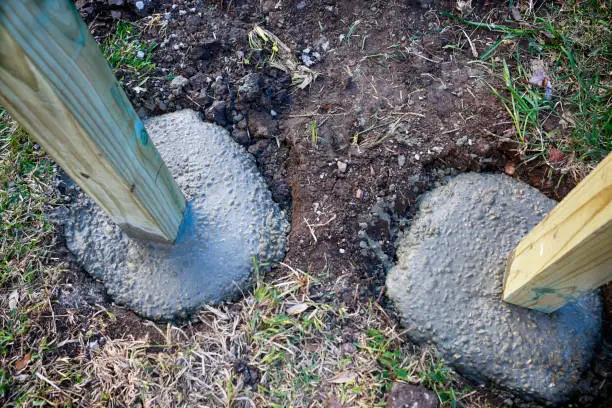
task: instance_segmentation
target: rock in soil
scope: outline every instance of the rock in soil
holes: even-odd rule
[[[238,293],[248,283],[255,258],[261,263],[280,261],[284,256],[289,226],[286,216],[272,199],[271,194],[251,155],[231,139],[226,130],[215,125],[202,122],[195,111],[184,110],[150,119],[145,125],[150,137],[190,203],[175,245],[165,245],[131,239],[100,209],[83,196],[79,197],[77,205],[69,210],[64,229],[68,248],[87,272],[103,282],[110,296],[117,302],[150,319],[168,319],[181,318],[208,302],[218,302]]]
[[[179,75],[172,79],[170,83],[170,88],[173,89],[180,89],[184,88],[188,83],[189,85],[189,81],[188,79],[184,77]]]
[[[387,400],[386,408],[436,408],[439,406],[438,401],[438,397],[432,392],[423,387],[411,385],[406,383],[396,382],[393,385]]]
[[[205,111],[205,115],[206,119],[219,125],[219,126],[223,126],[227,125],[227,121],[226,114],[225,110],[226,106],[225,102],[221,101],[214,101],[210,107]]]
[[[466,376],[480,382],[491,381],[529,396],[554,403],[562,402],[576,389],[582,373],[589,365],[600,340],[602,317],[602,300],[598,291],[589,294],[549,315],[502,302],[503,281],[507,255],[518,243],[556,204],[537,190],[506,175],[468,173],[457,176],[446,185],[429,192],[422,198],[418,214],[398,249],[398,264],[388,273],[387,286],[389,296],[398,310],[410,337],[419,344],[433,342],[443,357]]]

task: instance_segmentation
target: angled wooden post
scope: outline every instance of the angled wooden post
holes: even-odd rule
[[[186,206],[184,197],[149,138],[141,120],[137,116],[96,43],[70,0],[0,0],[0,103],[50,154],[75,182],[131,236],[171,243],[176,239]]]
[[[612,154],[608,154],[606,158],[553,209],[518,245],[510,255],[508,259],[503,297],[506,302],[546,312],[552,312],[572,300],[612,280]]]

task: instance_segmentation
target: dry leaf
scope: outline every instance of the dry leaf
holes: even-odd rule
[[[357,378],[357,374],[351,371],[345,370],[347,371],[343,371],[335,376],[328,380],[329,383],[338,384],[342,384],[347,383],[356,379]]]
[[[518,22],[524,21],[524,18],[523,18],[519,9],[515,7],[513,7],[510,9],[512,17],[515,21],[520,21]]]
[[[559,121],[559,123],[563,129],[566,129],[571,126],[574,126],[574,122],[572,114],[569,112],[565,112],[563,116]]]
[[[342,404],[334,397],[333,396],[329,396],[327,402],[328,407],[331,408],[343,408]]]
[[[549,159],[551,163],[557,163],[562,162],[565,158],[566,155],[561,151],[557,148],[551,147],[549,150]]]
[[[31,354],[29,353],[28,353],[20,360],[15,363],[15,367],[17,371],[21,371],[22,369],[26,367],[29,362],[31,358]]]
[[[287,314],[292,315],[299,314],[307,310],[310,307],[306,304],[302,303],[298,303],[293,305],[287,309]]]

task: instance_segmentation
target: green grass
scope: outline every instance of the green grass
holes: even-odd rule
[[[445,13],[467,25],[492,31],[500,34],[500,38],[488,49],[480,55],[480,59],[490,64],[503,78],[504,88],[493,87],[492,92],[499,98],[509,115],[514,126],[519,153],[525,161],[542,158],[552,167],[565,172],[572,172],[578,179],[612,150],[612,91],[609,73],[612,68],[610,44],[612,33],[603,2],[592,0],[584,2],[568,2],[561,9],[557,8],[535,15],[526,15],[524,23],[491,24],[464,20]],[[531,65],[534,60],[539,61],[551,81],[552,93],[551,98],[545,98],[545,89],[529,83],[533,73]],[[552,160],[551,153],[559,151],[563,153]],[[544,126],[547,121],[554,126]]]
[[[120,69],[129,71],[140,76],[144,75],[153,69],[155,65],[151,60],[152,56],[151,52],[157,46],[157,42],[147,45],[141,38],[141,34],[136,27],[129,23],[121,21],[117,25],[113,34],[101,44],[103,53],[114,70]]]
[[[313,121],[311,125],[311,143],[313,147],[316,147],[318,144],[319,139],[318,126],[316,121]]]
[[[346,35],[343,36],[342,41],[344,41],[348,44],[350,45],[351,43],[351,38],[355,33],[357,29],[357,28],[361,22],[361,20],[355,20],[350,26]]]
[[[381,382],[381,394],[390,391],[393,381],[397,380],[408,381],[410,377],[413,373],[413,369],[408,366],[410,359],[410,354],[398,347],[397,339],[390,338],[378,329],[373,328],[366,331],[367,337],[367,346],[362,347],[374,355],[379,365],[380,371],[376,374]]]
[[[26,284],[32,281],[41,268],[41,261],[45,255],[53,233],[53,227],[44,214],[44,207],[52,204],[56,198],[51,186],[57,169],[54,164],[28,135],[11,120],[6,112],[0,108],[0,287],[16,282]]]
[[[0,400],[11,401],[19,407],[44,400],[39,397],[52,391],[42,387],[23,386],[15,381],[15,372],[19,362],[25,362],[24,369],[21,374],[28,376],[33,374],[29,368],[39,366],[43,358],[50,349],[46,341],[50,332],[41,328],[39,319],[49,306],[54,283],[59,275],[60,268],[51,256],[55,229],[45,216],[45,211],[58,202],[58,195],[53,185],[56,175],[56,166],[44,152],[9,116],[0,106],[0,364],[3,368],[0,372]]]

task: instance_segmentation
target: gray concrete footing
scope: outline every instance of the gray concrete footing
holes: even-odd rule
[[[507,255],[518,243],[556,204],[534,188],[504,175],[467,173],[457,176],[447,184],[428,193],[422,198],[419,211],[398,249],[398,263],[387,275],[387,290],[411,338],[419,344],[433,343],[444,358],[463,374],[475,380],[485,382],[491,381],[513,390],[553,403],[562,401],[576,389],[582,374],[589,364],[599,343],[602,320],[602,301],[599,291],[591,293],[551,314],[547,314],[508,304],[502,301],[503,280]]]
[[[148,133],[188,200],[188,207],[178,239],[174,245],[169,245],[140,241],[128,237],[109,218],[104,212],[82,195],[68,213],[64,223],[67,246],[86,271],[103,282],[109,294],[117,302],[150,319],[169,319],[182,318],[206,303],[220,301],[240,291],[249,281],[255,262],[276,262],[282,259],[286,249],[289,226],[286,216],[272,199],[264,179],[258,171],[253,157],[231,139],[227,131],[218,126],[202,122],[195,111],[184,110],[150,119],[145,125]]]

